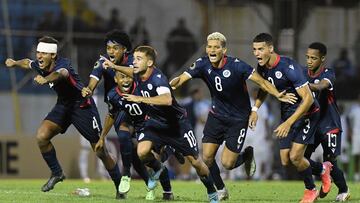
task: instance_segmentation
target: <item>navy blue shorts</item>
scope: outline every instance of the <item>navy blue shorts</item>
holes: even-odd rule
[[[228,149],[235,153],[240,153],[244,144],[246,136],[248,125],[248,120],[240,120],[232,119],[220,118],[216,116],[211,113],[209,113],[208,119],[207,119],[203,133],[204,133],[204,137],[202,139],[202,143],[212,143],[221,145],[225,140],[225,144]]]
[[[85,138],[91,143],[95,143],[99,140],[99,136],[102,129],[101,122],[97,108],[92,98],[89,98],[86,103],[75,102],[71,104],[63,104],[59,102],[53,107],[44,120],[48,120],[53,122],[59,125],[62,129],[61,133],[65,133],[68,127],[73,124],[80,134]]]
[[[120,128],[120,126],[122,123],[127,121],[126,117],[126,113],[125,111],[122,111],[118,112],[115,118],[113,126],[117,134],[119,132]]]
[[[341,154],[341,131],[337,128],[332,130],[331,130],[325,134],[321,133],[320,134],[320,130],[317,131],[315,135],[315,139],[314,144],[309,145],[307,149],[308,152],[309,150],[312,154],[321,143],[323,150],[323,155],[324,161],[330,160],[335,158]]]
[[[289,133],[288,133],[287,137],[278,139],[280,149],[290,149],[292,145],[292,142],[298,143],[300,144],[309,145],[314,143],[315,135],[317,129],[317,125],[320,117],[320,112],[318,111],[308,115],[306,115],[301,118],[295,122],[291,128]]]
[[[145,141],[151,141],[154,145],[155,148],[162,146],[168,145],[172,147],[177,151],[181,153],[185,156],[189,156],[198,157],[198,148],[197,141],[190,123],[186,118],[182,118],[174,125],[166,125],[154,119],[148,119],[145,123],[144,131],[138,135],[138,142]]]

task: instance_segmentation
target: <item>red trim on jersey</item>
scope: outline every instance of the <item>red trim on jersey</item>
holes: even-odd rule
[[[69,72],[69,77],[68,77],[71,84],[76,87],[77,82],[76,81]]]
[[[87,106],[91,105],[91,101],[88,97],[85,102],[80,105],[80,108],[83,108]]]
[[[123,59],[121,63],[122,64],[126,64],[128,61],[128,55],[126,54],[123,55]]]
[[[219,63],[219,68],[221,69],[226,65],[227,61],[227,55],[224,55],[224,56],[222,60],[220,65]]]
[[[335,128],[335,129],[329,131],[325,134],[330,134],[328,133],[333,134],[337,134],[341,131],[340,130],[339,128]]]
[[[310,70],[308,68],[308,74],[311,78],[315,78],[319,76],[325,69],[325,67],[321,67],[319,72],[315,74],[312,74]]]
[[[150,67],[152,68],[151,71],[151,72],[147,78],[141,78],[141,81],[144,82],[148,80],[152,75],[154,71],[154,67]]]
[[[280,61],[281,58],[280,55],[277,54],[276,57],[277,57],[273,65],[272,65],[268,68],[271,69],[277,66]]]
[[[330,90],[329,93],[327,97],[328,104],[330,104],[334,103],[334,96],[332,92]]]
[[[318,107],[316,107],[311,109],[306,113],[303,115],[309,115],[314,113],[320,111],[320,108]]]

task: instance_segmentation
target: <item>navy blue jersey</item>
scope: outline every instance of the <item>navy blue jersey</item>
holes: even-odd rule
[[[189,68],[184,72],[193,78],[201,78],[207,85],[210,91],[212,99],[212,103],[211,112],[216,115],[223,117],[233,118],[241,120],[247,120],[251,109],[249,95],[247,89],[246,81],[254,71],[252,67],[239,59],[225,56],[221,68],[214,68],[209,60],[208,55],[204,57],[200,58]]]
[[[179,119],[186,117],[186,110],[178,104],[176,100],[173,95],[172,90],[169,84],[167,77],[158,69],[154,67],[153,71],[149,77],[145,80],[141,80],[138,74],[134,74],[134,79],[143,97],[152,97],[159,96],[164,89],[168,89],[170,91],[172,98],[172,106],[148,105],[149,108],[148,115],[151,119],[154,119],[165,125],[171,125],[179,123]]]
[[[291,104],[283,102],[281,102],[281,119],[284,121],[294,113],[302,101],[300,96],[297,94],[296,89],[303,87],[309,84],[303,72],[303,68],[295,61],[287,57],[277,55],[277,58],[273,66],[268,68],[263,66],[258,65],[258,71],[261,76],[271,82],[276,87],[279,92],[286,90],[287,93],[293,93],[299,98],[295,104]],[[319,106],[316,100],[314,98],[314,102],[310,108],[308,112],[309,113],[317,110]]]
[[[120,89],[116,86],[108,92],[107,99],[107,103],[109,107],[109,113],[115,117],[122,111],[125,111],[127,114],[127,118],[129,118],[132,125],[137,129],[142,128],[145,118],[147,112],[147,108],[145,104],[132,102],[128,101],[127,100],[123,98],[123,94]],[[130,94],[141,96],[141,95],[140,91],[136,88],[136,85],[134,81],[132,93]]]
[[[83,101],[86,99],[81,96],[81,90],[84,86],[80,79],[78,75],[72,67],[69,59],[63,58],[58,57],[55,62],[55,66],[52,70],[48,71],[40,69],[38,61],[39,60],[31,61],[30,66],[30,68],[38,72],[38,74],[44,77],[45,77],[52,73],[52,72],[56,72],[63,68],[67,70],[69,74],[69,75],[66,79],[57,81],[53,83],[49,83],[50,88],[52,88],[56,92],[58,97],[58,101],[61,102],[66,103],[76,101]]]
[[[110,90],[116,86],[116,84],[114,80],[115,72],[114,70],[109,68],[107,69],[105,69],[102,65],[104,61],[103,59],[99,58],[97,62],[96,62],[92,71],[90,75],[90,77],[94,78],[99,81],[100,80],[101,80],[103,76],[104,80],[104,100],[106,103],[107,98],[106,96]],[[133,60],[133,55],[129,53],[125,53],[123,57],[123,59],[121,63],[116,65],[131,66],[132,66]],[[105,57],[108,59],[110,58],[106,55]]]
[[[330,83],[330,87],[321,91],[313,92],[320,105],[320,117],[319,130],[324,134],[332,130],[337,128],[341,131],[341,125],[340,116],[338,108],[336,101],[334,86],[335,80],[335,72],[331,69],[325,68],[321,68],[320,72],[315,75],[311,75],[311,74],[306,68],[304,71],[307,78],[310,83],[318,83],[322,80],[326,80]]]

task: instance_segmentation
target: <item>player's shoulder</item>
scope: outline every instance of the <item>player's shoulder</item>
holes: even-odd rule
[[[64,68],[69,68],[71,65],[70,59],[59,57],[58,57],[55,62],[55,69]]]
[[[197,59],[191,64],[190,69],[192,70],[196,68],[197,69],[198,69],[211,65],[211,64],[207,56],[202,56],[204,57],[201,57]]]
[[[95,62],[93,68],[93,69],[97,69],[102,68],[102,65],[105,60],[101,57],[99,57]],[[105,58],[109,59],[107,55],[103,57],[105,57]]]
[[[304,69],[298,62],[291,58],[287,56],[280,56],[279,66],[286,71],[286,70],[290,71],[288,70],[292,70],[299,69],[301,71],[305,70]]]
[[[250,66],[249,64],[242,60],[237,57],[229,56],[227,56],[227,60],[228,64],[236,66],[241,66],[239,67],[244,66]]]
[[[113,100],[115,100],[118,95],[116,89],[118,87],[113,87],[107,94],[107,98],[109,102],[113,102]]]

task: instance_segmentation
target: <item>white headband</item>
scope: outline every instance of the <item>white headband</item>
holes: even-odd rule
[[[52,53],[57,53],[57,44],[51,43],[39,42],[37,46],[37,52]]]

